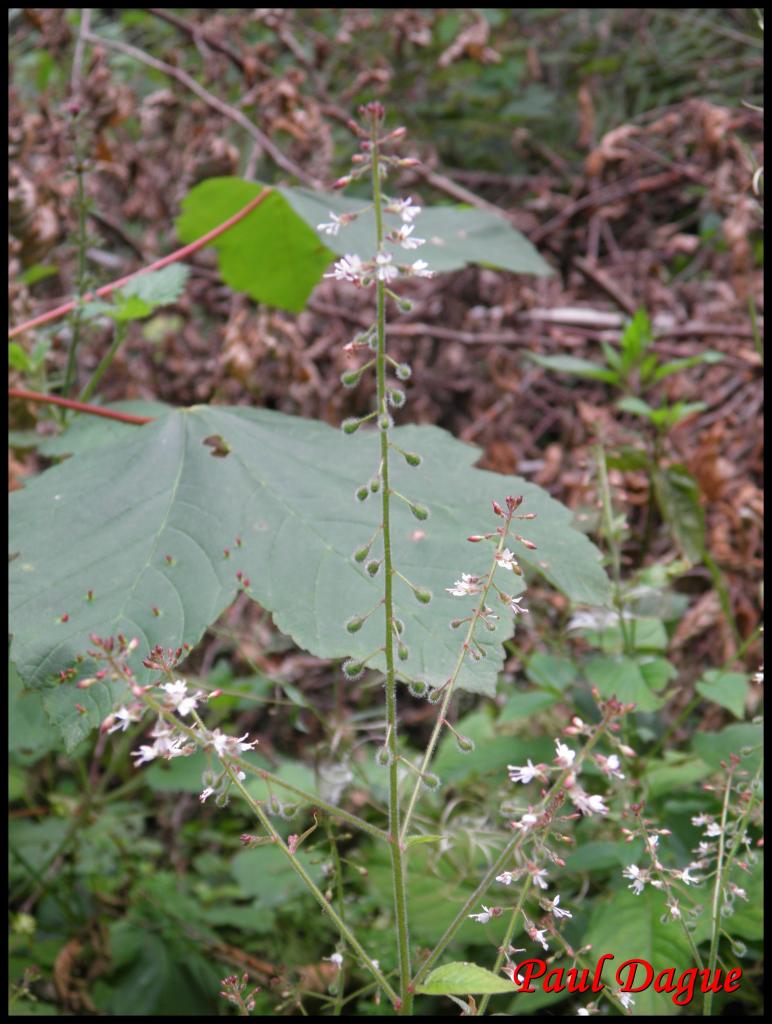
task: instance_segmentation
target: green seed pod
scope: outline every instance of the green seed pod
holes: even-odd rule
[[[456,742],[459,749],[460,750],[465,753],[471,753],[475,748],[475,743],[471,738],[460,735],[456,735]]]
[[[428,702],[432,704],[436,704],[440,702],[444,693],[444,688],[443,687],[439,688],[435,688],[430,690],[427,697]]]
[[[436,791],[441,786],[441,780],[435,773],[428,772],[421,775],[421,782],[425,788],[431,791]]]
[[[397,366],[395,370],[395,374],[399,380],[406,381],[412,376],[412,369],[406,362]]]
[[[427,604],[431,602],[432,596],[431,591],[423,588],[414,588],[414,595],[419,602],[423,604]]]
[[[358,616],[352,616],[346,623],[346,630],[352,634],[358,632],[362,627],[365,621],[364,617]]]
[[[388,767],[391,763],[392,758],[391,753],[387,747],[385,746],[379,748],[376,754],[375,759],[377,764],[382,767]]]
[[[408,659],[409,655],[409,651],[408,647],[404,643],[400,643],[398,647],[398,656],[399,660],[404,661]]]
[[[355,680],[361,677],[364,671],[364,663],[350,659],[342,664],[342,670],[345,676],[350,680]]]
[[[412,467],[416,467],[420,465],[422,461],[422,457],[418,454],[413,452],[405,452],[404,455],[406,463]]]
[[[356,550],[353,555],[354,560],[359,563],[363,562],[369,554],[371,545],[368,545]]]
[[[401,408],[405,403],[406,398],[404,393],[401,389],[391,388],[387,392],[387,400],[394,408]]]
[[[371,577],[374,577],[378,572],[380,568],[380,561],[373,559],[366,564],[366,570]]]
[[[381,431],[386,431],[393,428],[394,424],[392,417],[387,413],[381,413],[378,418],[378,426]]]
[[[369,487],[371,493],[376,493],[380,490],[381,482],[380,477],[375,477],[370,480]]]
[[[340,380],[344,387],[349,388],[355,387],[358,383],[361,377],[361,371],[348,371],[341,374]]]
[[[427,692],[427,686],[424,680],[410,680],[408,684],[408,690],[411,695],[419,699],[425,697]]]
[[[395,617],[393,620],[393,627],[397,635],[401,635],[404,631],[404,623],[399,619]]]
[[[367,486],[364,485],[359,487],[355,493],[355,495],[358,501],[362,502],[366,500],[369,494],[369,490]]]
[[[411,503],[409,506],[412,513],[419,521],[425,521],[429,516],[429,510],[425,507],[421,505]]]
[[[398,301],[399,309],[403,312],[407,312],[411,311],[413,307],[413,303],[409,299],[403,298]]]
[[[215,799],[215,805],[219,808],[224,808],[228,806],[230,798],[227,792],[223,791],[216,794]]]
[[[353,418],[348,418],[341,423],[341,428],[345,434],[354,434],[361,424],[361,420]]]

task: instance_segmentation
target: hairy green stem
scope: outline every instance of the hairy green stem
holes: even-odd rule
[[[712,978],[716,964],[720,934],[720,905],[722,888],[725,882],[724,859],[726,840],[725,836],[732,785],[733,770],[731,764],[727,769],[727,776],[721,815],[721,830],[718,839],[718,850],[715,879],[711,905],[711,938],[708,959],[708,978]],[[712,986],[708,986],[708,990],[705,994],[703,1005],[703,1015],[709,1017],[712,1013],[713,995]]]
[[[531,882],[530,876],[526,876],[516,905],[513,907],[505,934],[498,951],[497,957],[492,972],[497,975],[501,969],[508,954],[520,914],[522,910]],[[484,1015],[486,1011],[492,994],[488,993],[484,995],[477,1011],[478,1016]]]
[[[400,831],[396,680],[394,662],[393,571],[390,524],[389,434],[384,424],[379,423],[381,456],[382,500],[382,525],[384,552],[384,575],[386,694],[389,759],[389,831],[398,956],[402,1004],[399,1012],[408,1015],[412,1013],[412,994],[409,990],[410,960],[405,866]],[[377,282],[377,351],[376,359],[377,405],[379,417],[388,415],[386,395],[386,372],[385,283],[380,278]],[[377,252],[381,253],[383,242],[383,219],[379,165],[378,133],[380,126],[380,119],[373,112],[371,133],[372,155],[372,181],[376,226]]]

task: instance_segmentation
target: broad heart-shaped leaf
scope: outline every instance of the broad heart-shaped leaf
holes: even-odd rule
[[[344,626],[349,616],[373,610],[382,597],[382,577],[371,578],[351,555],[380,531],[380,494],[358,503],[353,493],[378,470],[378,438],[364,429],[352,437],[324,424],[264,410],[213,406],[173,411],[144,427],[126,427],[122,437],[87,449],[42,474],[11,498],[11,590],[13,658],[28,685],[46,687],[90,647],[90,634],[138,636],[135,669],[142,679],[141,657],[153,645],[195,644],[242,587],[273,614],[277,627],[318,657],[365,657],[383,644],[383,616],[376,613],[352,636]],[[400,500],[393,499],[393,552],[396,565],[407,578],[435,593],[430,605],[420,604],[401,580],[395,580],[396,615],[404,622],[409,658],[397,664],[400,673],[438,686],[451,674],[461,641],[448,622],[469,612],[473,598],[452,598],[445,591],[463,572],[480,573],[487,570],[490,546],[465,542],[470,530],[484,531],[498,524],[490,510],[490,499],[523,493],[523,509],[538,516],[520,527],[539,547],[533,553],[517,546],[522,566],[540,572],[574,600],[598,605],[608,599],[608,582],[592,542],[571,527],[571,513],[534,484],[472,468],[478,452],[438,428],[410,426],[393,431],[394,443],[424,456],[421,466],[413,469],[394,453],[392,487],[431,508],[430,519],[419,523]],[[464,663],[458,685],[471,691],[492,694],[503,658],[502,643],[514,631],[511,611],[495,601],[500,617],[494,632],[479,637],[488,657]],[[66,701],[59,686],[58,715],[68,710],[68,741],[74,743],[105,715],[105,699],[97,685]],[[523,589],[520,578],[498,569],[498,582],[511,594]],[[216,458],[206,441],[220,436],[230,451]],[[383,667],[380,653],[370,664]]]
[[[452,995],[514,993],[515,987],[512,981],[496,975],[490,971],[473,963],[465,962],[453,962],[442,966],[432,971],[424,982],[415,989],[419,994],[432,995]]]
[[[295,312],[300,311],[334,256],[352,252],[367,260],[376,253],[375,221],[366,201],[331,193],[317,193],[305,189],[280,186],[256,210],[212,243],[218,250],[221,275],[232,289],[246,292],[256,300]],[[396,245],[386,244],[396,263],[409,264],[420,257],[436,272],[456,270],[468,264],[477,263],[513,272],[543,275],[553,273],[530,242],[504,219],[488,212],[454,205],[424,209],[415,222],[415,235],[425,239],[425,245],[410,253]],[[183,202],[183,212],[177,222],[177,231],[182,241],[193,241],[226,220],[268,186],[233,177],[208,179],[193,188]],[[362,214],[333,236],[318,230],[318,224],[330,221],[330,214]],[[385,231],[402,226],[398,214],[384,214]]]

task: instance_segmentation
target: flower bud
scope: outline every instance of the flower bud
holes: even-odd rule
[[[469,753],[475,750],[475,742],[470,738],[456,733],[456,740],[459,750],[465,753]]]
[[[425,787],[431,791],[435,791],[440,788],[441,780],[437,775],[431,772],[426,772],[421,775],[421,782]]]
[[[509,511],[514,512],[520,505],[524,499],[522,495],[514,497],[512,496],[507,496],[505,500]]]
[[[408,659],[409,655],[409,651],[408,647],[403,643],[398,644],[398,656],[399,660],[404,661]]]
[[[361,424],[361,420],[354,418],[348,418],[340,425],[343,432],[347,434],[354,434]]]
[[[332,188],[336,190],[345,188],[350,184],[352,179],[350,175],[342,177],[338,179],[333,183]]]
[[[418,587],[413,590],[414,595],[419,602],[423,604],[429,604],[432,598],[432,593],[427,589]]]
[[[358,384],[361,377],[361,371],[355,370],[348,371],[341,374],[340,380],[344,387],[352,388]]]
[[[494,513],[498,516],[503,517],[504,513],[502,508],[497,501],[492,501],[492,508]],[[345,431],[345,424],[344,429]]]
[[[364,617],[358,616],[352,616],[346,623],[346,629],[349,633],[353,634],[359,631],[362,627],[365,621]]]
[[[405,452],[404,457],[407,464],[413,467],[416,467],[420,465],[422,461],[422,457],[418,453],[410,452]]]
[[[411,512],[419,521],[425,521],[429,516],[429,510],[425,507],[421,505],[411,503],[409,506]]]

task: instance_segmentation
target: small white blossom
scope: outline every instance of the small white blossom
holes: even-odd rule
[[[322,959],[325,961],[331,962],[337,969],[341,968],[343,961],[343,957],[341,953],[335,952],[329,957],[323,957]]]
[[[164,705],[175,710],[183,717],[187,716],[196,707],[198,703],[205,695],[200,691],[192,695],[187,695],[187,683],[183,680],[176,680],[175,682],[162,684],[161,689],[167,692],[164,701]]]
[[[526,766],[519,766],[507,765],[510,781],[526,784],[541,774],[541,766],[534,766],[529,758]]]
[[[544,890],[548,889],[548,884],[546,880],[547,873],[545,869],[535,869],[531,871],[531,879],[534,885]]]
[[[515,877],[512,872],[506,871],[496,877],[496,880],[508,886],[512,883]]]
[[[568,790],[568,794],[573,803],[585,814],[589,815],[594,814],[599,814],[603,815],[608,813],[608,809],[604,803],[603,798],[600,794],[589,795],[580,786],[573,786]]]
[[[214,788],[210,787],[206,787],[202,792],[199,797],[199,799],[202,804],[215,792]]]
[[[519,603],[523,598],[521,595],[520,597],[512,598],[510,602],[510,607],[513,612],[516,615],[528,613],[530,611],[525,607],[520,605]]]
[[[536,929],[535,925],[534,925],[529,922],[526,928],[527,933],[532,940],[540,944],[544,950],[549,950],[549,947],[544,937],[546,933],[546,929]]]
[[[351,255],[345,255],[334,264],[333,271],[324,275],[325,279],[331,277],[337,280],[349,281],[353,283],[361,283],[362,276],[365,270],[365,268],[359,256],[353,254]]]
[[[728,887],[730,892],[733,896],[737,897],[745,901],[748,901],[748,898],[746,890],[732,882],[730,882]]]
[[[680,907],[677,900],[671,898],[665,903],[668,909],[672,918],[677,919],[681,917]]]
[[[404,199],[394,200],[388,203],[385,207],[386,212],[399,214],[404,223],[411,223],[420,213],[422,208],[416,205],[412,205],[412,197]]]
[[[587,1016],[591,1015],[589,1010],[583,1007],[582,1007],[577,1010],[577,1015]]]
[[[702,880],[691,875],[690,870],[691,866],[688,866],[680,872],[679,879],[688,886],[694,884],[701,884]]]
[[[330,211],[327,212],[332,221],[325,223],[321,223],[317,225],[317,230],[332,236],[337,236],[341,227],[346,225],[351,218],[345,214],[340,216]]]
[[[556,746],[556,756],[555,761],[558,766],[562,768],[568,768],[572,766],[576,756],[576,752],[571,749],[556,738],[555,742]]]
[[[720,837],[722,834],[722,830],[720,824],[717,822],[711,822],[707,827],[705,833],[706,837]]]
[[[411,223],[410,225],[404,225],[397,231],[392,234],[392,240],[400,245],[407,250],[412,250],[416,249],[425,243],[425,239],[411,237],[414,227]]]
[[[640,895],[644,890],[646,878],[645,874],[638,866],[633,864],[624,868],[622,872],[623,877],[631,879],[631,883],[628,887],[636,895]]]
[[[214,748],[218,756],[237,756],[243,752],[254,748],[258,742],[257,738],[250,742],[244,742],[247,737],[246,733],[239,739],[222,733],[219,729],[215,729],[207,738]]]
[[[425,260],[415,260],[410,268],[410,272],[413,276],[430,278],[435,273],[431,270]]]
[[[616,996],[621,1005],[626,1009],[631,1009],[635,1005],[635,1001],[630,993],[619,991]]]
[[[559,907],[558,905],[560,901],[560,896],[558,893],[554,899],[548,902],[547,909],[552,912],[556,919],[565,918],[572,918],[572,913],[568,910]]]
[[[505,548],[498,554],[497,554],[495,559],[498,565],[503,568],[512,571],[514,571],[518,563],[513,553],[509,548]]]
[[[445,590],[454,596],[463,596],[477,594],[480,590],[479,581],[479,577],[474,576],[466,573],[462,573],[461,579],[455,582],[453,588],[445,588]]]
[[[483,912],[478,914],[469,914],[468,917],[482,924],[486,924],[491,918],[492,914],[491,909],[482,904]]]
[[[538,816],[531,813],[527,813],[522,816],[519,822],[511,822],[511,826],[516,829],[522,830],[526,830],[538,822]]]
[[[375,260],[376,266],[376,278],[387,283],[397,277],[399,273],[397,267],[393,265],[391,255],[387,253],[378,253]]]
[[[596,755],[596,760],[604,774],[608,777],[614,776],[623,780],[625,777],[620,768],[620,762],[619,757],[615,754],[605,757],[602,755]]]
[[[692,817],[691,822],[693,825],[698,827],[711,824],[714,820],[713,815],[702,813]]]
[[[118,730],[125,732],[130,724],[140,720],[144,712],[144,707],[136,705],[129,708],[123,706],[117,709],[111,717],[114,721],[107,731],[109,735]]]

